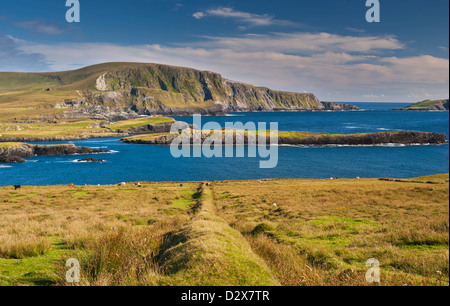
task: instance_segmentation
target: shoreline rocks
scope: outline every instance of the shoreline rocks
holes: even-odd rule
[[[94,149],[86,147],[78,147],[72,144],[54,145],[34,145],[23,143],[14,143],[9,146],[5,147],[0,147],[0,163],[22,163],[26,161],[24,158],[28,157],[37,156],[59,156],[81,154],[88,154],[107,153],[111,151],[100,149]]]
[[[90,158],[85,158],[87,159],[81,159],[76,161],[79,162],[86,162],[90,163],[95,162],[105,162],[105,160]]]

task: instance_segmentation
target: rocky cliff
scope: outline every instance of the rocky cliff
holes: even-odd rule
[[[321,102],[312,94],[277,91],[225,79],[218,73],[178,67],[154,64],[112,63],[88,67],[70,73],[85,76],[86,80],[66,76],[53,73],[51,77],[58,77],[63,85],[61,89],[78,89],[79,99],[66,100],[53,107],[67,110],[58,114],[57,118],[80,118],[103,119],[114,121],[133,118],[143,115],[170,115],[174,116],[191,115],[195,113],[206,115],[218,115],[228,112],[253,111],[278,111],[282,110],[301,111],[315,110],[319,111],[332,110],[359,110],[355,106],[337,103]]]

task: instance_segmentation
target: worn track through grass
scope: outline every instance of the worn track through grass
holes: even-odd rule
[[[192,209],[193,217],[180,230],[167,235],[167,240],[162,246],[159,256],[159,264],[163,269],[170,285],[224,285],[233,286],[237,285],[254,286],[280,285],[263,260],[256,255],[240,232],[230,227],[226,221],[217,215],[211,188],[203,183],[199,189],[198,204]]]

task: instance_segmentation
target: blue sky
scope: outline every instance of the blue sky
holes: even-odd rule
[[[17,1],[3,1],[0,11],[0,71],[52,71],[74,69],[101,62],[120,61],[153,62],[183,66],[218,72],[227,78],[281,90],[315,93],[321,100],[340,101],[400,101],[411,102],[431,98],[448,98],[449,86],[449,0],[381,0],[381,23],[367,23],[365,0],[277,0],[243,0],[239,1],[195,0],[81,0],[81,22],[69,24],[65,20],[65,0],[21,0]]]

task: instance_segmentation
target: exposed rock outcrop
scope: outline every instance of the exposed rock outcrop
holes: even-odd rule
[[[104,162],[104,160],[97,159],[91,158],[87,158],[85,159],[81,159],[76,162],[86,162],[90,163],[95,162]]]
[[[6,147],[0,147],[0,163],[18,163],[25,162],[24,158],[28,157],[37,156],[69,155],[80,154],[109,153],[109,150],[96,149],[85,147],[78,147],[72,144],[56,145],[34,145],[23,143],[16,143],[10,145]]]

